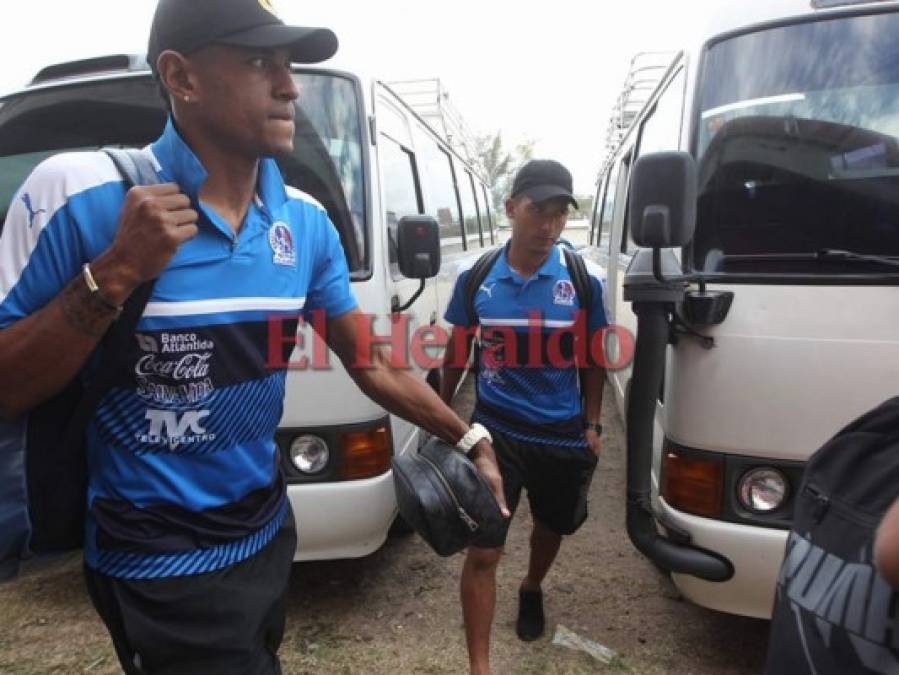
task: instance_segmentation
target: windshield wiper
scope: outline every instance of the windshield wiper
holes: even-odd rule
[[[834,249],[821,249],[815,252],[803,253],[776,253],[754,254],[728,254],[721,257],[723,262],[801,262],[806,261],[829,262],[870,263],[899,267],[899,259],[892,257],[864,254],[846,250]]]

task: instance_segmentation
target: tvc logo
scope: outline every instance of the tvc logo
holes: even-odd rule
[[[150,422],[148,433],[140,438],[143,442],[154,443],[168,443],[173,449],[184,443],[195,443],[214,440],[214,434],[209,434],[201,422],[211,414],[209,410],[189,411],[179,414],[175,411],[148,409],[144,418]]]

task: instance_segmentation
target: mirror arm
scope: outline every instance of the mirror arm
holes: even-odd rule
[[[662,274],[661,267],[661,249],[656,246],[653,250],[653,273],[656,280],[661,284],[665,284],[666,281]]]
[[[405,311],[411,307],[424,291],[426,284],[426,280],[421,278],[419,287],[417,290],[409,300],[402,306],[399,305],[399,297],[396,295],[393,296],[391,302],[391,309],[392,313],[399,313]]]

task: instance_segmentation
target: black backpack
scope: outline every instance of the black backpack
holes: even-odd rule
[[[85,445],[85,431],[100,400],[110,389],[124,365],[119,362],[134,339],[135,329],[152,292],[154,282],[147,282],[138,287],[123,306],[122,314],[111,326],[100,342],[101,357],[92,380],[84,384],[78,376],[61,391],[29,412],[24,430],[19,428],[0,441],[9,451],[24,446],[24,459],[0,464],[0,476],[4,485],[24,483],[24,489],[14,490],[0,506],[0,520],[10,525],[0,530],[0,578],[15,576],[19,560],[30,555],[65,551],[80,548],[83,542],[87,491],[87,459]],[[128,186],[157,184],[159,180],[151,160],[139,150],[105,149]]]
[[[872,561],[874,537],[878,523],[899,494],[899,397],[890,399],[845,427],[812,456],[806,467],[795,507],[794,520],[777,584],[766,671],[767,675],[826,675],[899,673],[899,595],[877,572]]]

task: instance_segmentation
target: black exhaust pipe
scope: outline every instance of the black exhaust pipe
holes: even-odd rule
[[[688,544],[674,542],[658,532],[651,504],[651,477],[653,446],[653,431],[657,399],[662,383],[669,332],[668,305],[662,302],[634,302],[633,308],[637,316],[636,350],[626,415],[627,429],[627,495],[626,522],[628,535],[636,548],[659,566],[673,572],[692,575],[705,580],[719,582],[729,580],[734,574],[733,564],[725,558],[713,552]]]

